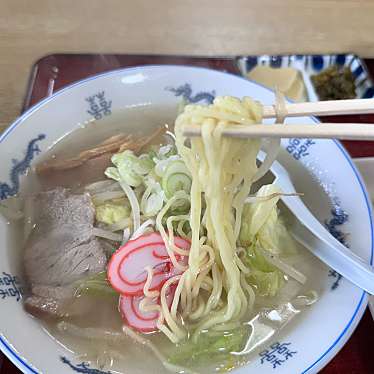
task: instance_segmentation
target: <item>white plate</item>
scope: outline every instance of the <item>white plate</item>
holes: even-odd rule
[[[105,130],[106,123],[116,121],[126,129],[136,129],[137,121],[128,121],[134,108],[143,107],[147,117],[147,126],[157,126],[164,117],[169,119],[173,117],[181,97],[187,97],[193,102],[207,102],[215,95],[251,96],[266,104],[273,103],[273,94],[268,90],[240,77],[206,69],[176,66],[148,66],[110,72],[78,82],[36,105],[15,122],[0,138],[1,146],[0,195],[4,197],[18,190],[24,169],[40,160],[46,150],[67,133],[81,126],[93,126],[96,132]],[[325,365],[341,348],[350,336],[360,319],[367,305],[366,294],[336,274],[330,275],[329,269],[314,259],[313,271],[308,274],[312,284],[321,294],[320,300],[304,313],[296,317],[267,348],[254,357],[249,365],[237,370],[238,373],[268,373],[276,369],[276,373],[315,373]],[[368,261],[372,259],[372,227],[370,203],[362,181],[350,158],[338,142],[327,140],[303,140],[291,139],[284,142],[280,160],[288,169],[298,190],[305,192],[305,201],[319,219],[327,223],[330,230],[337,236],[347,232],[346,241],[353,250]],[[56,342],[42,330],[38,322],[25,313],[18,295],[21,279],[20,255],[13,244],[8,225],[0,219],[0,348],[24,373],[61,373],[78,372],[92,374],[100,373],[79,362],[76,357]],[[313,118],[304,118],[303,122],[313,122]],[[289,122],[297,122],[296,117]],[[161,112],[160,107],[168,108]],[[152,112],[157,119],[152,119]]]

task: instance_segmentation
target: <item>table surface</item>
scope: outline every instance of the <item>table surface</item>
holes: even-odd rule
[[[57,0],[53,1],[43,0],[1,0],[0,13],[0,126],[4,127],[16,118],[20,110],[31,65],[42,56],[58,52],[154,53],[200,55],[216,55],[306,53],[354,52],[364,57],[374,57],[374,21],[374,0],[222,0],[218,2],[211,0],[158,0],[153,1],[141,0]]]
[[[123,0],[56,0],[52,2],[47,0],[0,0],[0,128],[6,126],[16,118],[21,108],[29,74],[33,63],[43,56],[56,52],[147,53],[198,55],[249,55],[264,54],[353,52],[363,57],[374,57],[374,21],[374,0],[223,0],[219,2],[211,0],[194,1],[190,0],[137,1]],[[370,372],[372,358],[368,349],[362,349],[355,353],[355,359]],[[366,335],[372,319],[367,315],[365,325],[355,333],[354,337]],[[13,372],[7,360],[0,373]],[[347,345],[343,350],[345,354],[352,353],[352,345]],[[344,372],[344,364],[339,368],[336,372]],[[373,343],[364,346],[371,348]],[[0,354],[0,367],[2,359]]]

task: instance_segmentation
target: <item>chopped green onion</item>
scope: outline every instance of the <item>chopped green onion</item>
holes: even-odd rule
[[[178,160],[169,164],[166,169],[164,175],[162,179],[162,187],[165,193],[166,198],[170,198],[178,191],[184,190],[187,194],[190,192],[192,181],[190,174],[183,161]]]

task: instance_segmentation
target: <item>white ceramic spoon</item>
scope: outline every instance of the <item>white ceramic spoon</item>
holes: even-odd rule
[[[370,294],[374,296],[374,268],[342,244],[330,234],[327,230],[316,218],[305,205],[299,196],[282,196],[282,201],[298,220],[291,228],[293,236],[310,251],[321,260],[344,277],[356,285]],[[275,178],[274,182],[286,193],[297,193],[286,170],[279,162],[275,161],[270,169]],[[261,163],[265,157],[265,153],[260,152],[258,158]]]

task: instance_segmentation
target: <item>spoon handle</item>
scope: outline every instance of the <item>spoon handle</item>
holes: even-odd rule
[[[292,227],[292,234],[295,239],[325,263],[331,267],[345,278],[360,288],[372,295],[374,294],[374,268],[365,262],[360,258],[339,242],[333,246],[322,239],[317,237],[303,225],[298,222]]]
[[[316,256],[333,269],[350,281],[374,296],[374,268],[332,236],[328,230],[321,224],[304,203],[300,197],[296,196],[291,197],[287,196],[282,196],[281,200],[297,219],[291,230],[295,238]],[[271,167],[271,171],[275,177],[275,182],[284,192],[291,193],[297,192],[286,170],[279,162],[275,161]],[[259,159],[263,159],[264,155],[261,153]]]

